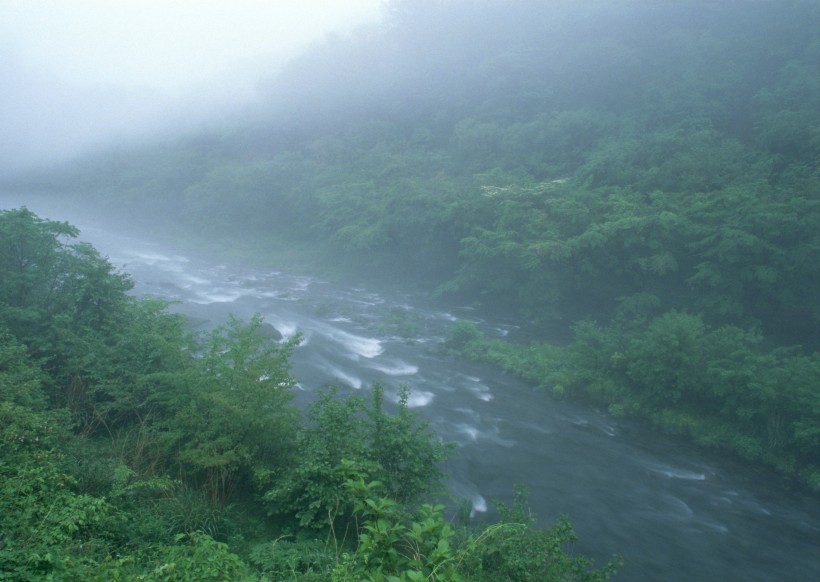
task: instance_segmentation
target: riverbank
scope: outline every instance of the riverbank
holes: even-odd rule
[[[550,332],[551,341],[507,318],[518,344],[504,338],[486,339],[465,327],[451,331],[450,348],[469,358],[490,362],[559,397],[571,396],[605,408],[615,415],[642,418],[662,431],[683,435],[700,445],[728,451],[796,478],[817,493],[820,488],[820,475],[816,429],[820,407],[814,386],[820,384],[819,356],[792,350],[766,348],[756,333],[730,326],[709,328],[696,316],[672,312],[651,319],[641,312],[605,327],[581,323],[570,338],[557,327]],[[422,293],[429,298],[431,289],[418,280],[415,288],[406,286],[412,277],[401,279],[355,274],[339,263],[319,244],[291,243],[272,233],[267,238],[234,236],[229,238],[171,229],[158,220],[147,231],[139,224],[127,224],[121,217],[110,219],[120,233],[149,238],[157,245],[239,268],[281,270],[392,294]],[[28,194],[16,196],[16,203],[48,207],[50,215],[74,217],[77,207],[69,198]],[[417,324],[400,313],[390,313],[385,325],[401,329],[402,336],[412,336]],[[447,302],[436,301],[442,309]]]
[[[685,436],[701,446],[728,451],[748,461],[759,463],[795,479],[815,494],[820,492],[820,466],[815,438],[818,411],[814,387],[820,384],[820,356],[792,350],[762,350],[759,336],[733,327],[708,329],[698,317],[672,312],[628,330],[615,326],[599,327],[587,321],[575,327],[575,340],[567,345],[536,343],[524,346],[499,339],[488,339],[467,320],[456,323],[447,341],[448,351],[469,359],[491,363],[560,398],[570,397],[606,408],[613,416],[643,419],[663,432]]]

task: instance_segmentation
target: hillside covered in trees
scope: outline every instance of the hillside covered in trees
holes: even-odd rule
[[[820,491],[820,27],[820,4],[812,0],[612,0],[397,0],[387,3],[383,25],[315,45],[269,81],[260,107],[198,134],[116,147],[56,168],[4,178],[3,189],[44,193],[83,211],[190,241],[241,260],[278,265],[285,257],[298,269],[423,290],[522,323],[522,332],[503,340],[487,338],[469,321],[456,322],[444,348],[456,356],[493,362],[558,398],[573,397],[776,468]],[[443,516],[438,464],[450,451],[404,403],[385,407],[379,385],[367,399],[323,393],[308,411],[293,406],[289,358],[295,342],[272,343],[260,333],[261,319],[227,321],[211,333],[196,336],[165,303],[131,296],[132,282],[89,245],[77,242],[74,226],[41,218],[23,208],[0,212],[0,578],[88,580],[280,579],[325,580],[605,580],[617,565],[597,569],[571,552],[572,528],[562,518],[549,530],[538,530],[522,499],[497,509],[502,521],[478,532]]]
[[[382,27],[314,46],[270,81],[263,107],[217,131],[140,147],[123,147],[53,172],[27,176],[15,185],[44,189],[119,216],[143,216],[146,225],[210,241],[214,247],[251,248],[256,260],[267,261],[283,248],[302,250],[303,268],[328,268],[433,291],[446,297],[505,312],[530,323],[528,331],[541,341],[570,341],[569,347],[488,345],[467,325],[454,330],[453,351],[499,363],[560,395],[575,394],[603,404],[616,414],[636,414],[705,443],[767,461],[820,487],[820,360],[820,207],[820,5],[808,0],[552,2],[448,1],[390,2]]]
[[[63,193],[72,189],[131,216],[134,211],[206,234],[307,242],[358,268],[384,275],[392,265],[445,291],[512,306],[540,321],[612,317],[619,306],[641,297],[661,309],[694,310],[716,323],[759,325],[770,335],[816,345],[816,207],[819,98],[817,8],[814,2],[687,2],[670,5],[638,1],[588,4],[583,8],[540,2],[497,3],[397,2],[391,25],[370,34],[320,45],[297,60],[271,84],[269,102],[256,118],[223,132],[100,156],[51,178]]]
[[[613,413],[642,415],[667,428],[800,474],[816,487],[820,485],[820,362],[816,353],[820,340],[820,172],[820,32],[820,6],[808,0],[656,3],[646,0],[587,2],[392,2],[382,28],[316,45],[271,81],[264,106],[252,116],[213,133],[109,152],[51,173],[25,176],[16,186],[45,188],[121,216],[144,216],[145,224],[254,250],[258,260],[291,245],[305,250],[313,268],[334,264],[338,270],[430,289],[447,297],[505,311],[531,323],[530,332],[545,341],[572,337],[568,348],[543,343],[525,347],[487,342],[466,324],[453,331],[452,350],[499,363],[559,395],[575,394],[606,405]]]

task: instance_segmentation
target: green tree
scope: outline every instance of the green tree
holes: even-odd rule
[[[291,403],[294,380],[290,374],[289,355],[300,340],[299,336],[280,344],[258,333],[263,319],[256,314],[247,324],[234,317],[211,333],[203,347],[202,357],[196,367],[149,377],[152,392],[148,398],[157,416],[153,430],[166,455],[175,459],[186,478],[203,487],[212,502],[223,504],[230,498],[235,487],[264,487],[278,469],[288,464],[293,456],[299,414]]]
[[[448,447],[441,443],[422,420],[407,408],[407,391],[401,392],[396,415],[384,411],[384,389],[377,383],[372,389],[369,401],[355,395],[339,400],[334,389],[323,393],[308,411],[307,424],[299,431],[296,463],[263,495],[271,513],[295,517],[301,527],[323,528],[338,518],[340,527],[351,517],[353,499],[343,486],[352,470],[382,483],[393,498],[402,503],[412,502],[435,489],[441,477],[438,465],[444,458]]]

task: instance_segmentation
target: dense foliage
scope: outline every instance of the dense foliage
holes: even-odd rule
[[[820,354],[807,355],[794,348],[763,349],[761,334],[733,326],[707,327],[701,317],[672,311],[645,322],[619,321],[603,328],[590,321],[581,322],[574,328],[574,341],[567,346],[535,342],[526,347],[484,337],[474,325],[462,320],[453,327],[447,346],[455,354],[496,364],[561,397],[573,395],[607,406],[611,414],[644,417],[665,430],[690,436],[703,445],[723,448],[798,476],[816,490],[820,490]]]
[[[272,81],[263,110],[231,131],[113,152],[14,185],[54,188],[60,195],[186,233],[246,244],[264,259],[277,247],[307,248],[341,271],[365,273],[513,313],[542,340],[573,336],[568,345],[539,342],[526,346],[486,339],[467,323],[456,325],[448,346],[459,353],[496,362],[560,396],[570,394],[604,403],[612,413],[641,415],[663,427],[787,470],[820,487],[820,148],[820,4],[813,0],[607,1],[394,0],[383,28],[314,46]],[[106,565],[105,578],[183,579],[185,570],[207,580],[207,556],[217,576],[325,579],[521,579],[525,572],[565,579],[607,575],[564,560],[561,545],[572,537],[563,523],[539,533],[521,520],[478,535],[457,532],[434,505],[405,505],[431,490],[441,450],[405,408],[393,417],[382,410],[378,388],[369,402],[323,396],[303,422],[288,403],[287,345],[256,344],[253,326],[231,321],[197,346],[186,340],[183,323],[157,304],[129,298],[129,281],[87,246],[68,243],[74,229],[17,211],[3,214],[0,297],[3,460],[0,466],[0,560],[5,575],[24,579]],[[234,505],[258,500],[270,519],[243,529],[266,541],[238,540]],[[320,528],[331,528],[339,547],[315,541]],[[409,451],[404,463],[392,466],[389,459],[399,445]],[[262,407],[238,407],[234,389]]]
[[[290,355],[300,338],[277,343],[260,332],[261,317],[245,322],[232,318],[203,337],[191,337],[181,316],[170,314],[160,302],[128,295],[132,282],[87,244],[74,242],[78,230],[66,223],[43,220],[25,208],[0,211],[0,367],[0,580],[279,580],[472,580],[473,562],[507,537],[483,535],[445,521],[441,506],[422,503],[439,487],[438,464],[448,450],[409,409],[405,392],[394,415],[384,409],[382,387],[374,385],[369,399],[341,398],[331,391],[321,396],[303,420],[291,401]],[[520,524],[532,539],[546,540],[543,551],[520,553],[521,564],[548,567],[555,580],[605,580],[614,566],[595,572],[587,560],[567,555],[561,547],[574,537],[563,521],[552,530],[542,531]],[[505,563],[495,560],[478,579],[494,579]]]
[[[213,236],[222,233],[260,239],[272,237],[318,245],[347,267],[399,274],[491,303],[503,303],[540,320],[611,316],[619,303],[640,292],[656,295],[663,309],[689,309],[717,322],[759,325],[782,340],[817,343],[818,215],[818,160],[820,156],[820,41],[816,26],[820,12],[816,2],[796,0],[662,3],[640,0],[582,3],[527,1],[511,3],[488,1],[393,2],[390,24],[382,30],[316,47],[295,61],[272,85],[266,109],[252,124],[218,136],[206,136],[141,150],[124,149],[55,177],[61,190],[96,191],[100,202],[129,212],[138,209]]]
[[[266,109],[251,124],[217,136],[203,136],[141,150],[124,149],[54,176],[63,192],[71,188],[132,216],[135,209],[204,232],[253,240],[308,244],[325,251],[333,264],[382,276],[389,274],[514,310],[540,322],[611,318],[620,304],[650,294],[662,310],[679,309],[703,315],[707,322],[760,328],[780,342],[818,345],[817,253],[819,248],[818,167],[820,156],[820,36],[811,23],[820,19],[818,4],[802,0],[657,3],[644,0],[584,3],[526,1],[513,4],[491,1],[391,2],[388,23],[380,30],[313,47],[271,83]]]
[[[808,355],[820,346],[820,166],[820,31],[820,5],[809,0],[657,3],[649,0],[600,2],[398,1],[387,3],[387,21],[380,29],[314,46],[271,83],[265,107],[252,122],[220,135],[200,136],[147,149],[124,149],[36,180],[130,213],[162,216],[192,232],[243,240],[262,257],[285,244],[324,253],[325,264],[427,288],[528,319],[542,339],[586,319],[574,349],[589,355],[572,382],[629,412],[684,415],[668,425],[719,425],[731,435],[703,437],[756,457],[785,455],[800,465],[817,465],[817,444],[811,428],[817,405],[816,356]],[[31,329],[28,311],[9,311],[10,327]],[[526,375],[544,385],[543,367],[533,360]],[[9,286],[11,295],[26,292],[22,281]],[[82,294],[82,281],[64,282]],[[76,333],[67,321],[62,333]]]
[[[123,149],[53,176],[62,191],[73,189],[132,216],[135,209],[214,236],[220,233],[252,240],[307,243],[328,253],[334,264],[413,281],[516,310],[539,321],[572,321],[591,316],[607,321],[621,303],[643,293],[655,296],[662,310],[679,309],[701,314],[710,322],[758,326],[779,341],[818,345],[818,210],[820,36],[812,23],[820,19],[817,3],[799,0],[659,3],[641,0],[583,3],[527,1],[515,3],[480,1],[391,2],[390,21],[380,30],[317,46],[292,63],[271,85],[266,109],[249,125],[221,135],[203,136],[141,150]]]

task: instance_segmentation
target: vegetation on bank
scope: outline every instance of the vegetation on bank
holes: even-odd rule
[[[590,561],[564,551],[575,536],[564,519],[547,530],[536,529],[521,503],[502,509],[503,521],[481,532],[448,521],[434,495],[441,485],[438,466],[448,449],[407,406],[404,393],[394,414],[385,410],[383,389],[376,384],[367,398],[340,398],[332,391],[323,393],[304,416],[291,402],[290,354],[299,339],[276,343],[259,332],[261,317],[244,322],[233,318],[204,337],[192,337],[182,317],[168,313],[164,303],[127,294],[133,283],[87,244],[74,242],[78,231],[68,223],[44,220],[24,208],[0,211],[0,580],[353,580],[607,580],[616,564],[595,571]]]
[[[798,349],[764,349],[761,334],[733,326],[707,327],[699,316],[673,311],[655,317],[631,318],[603,327],[585,320],[574,327],[574,339],[568,346],[535,342],[527,346],[484,337],[474,324],[461,320],[453,326],[446,345],[450,353],[495,364],[558,397],[573,396],[604,406],[614,415],[629,415],[647,419],[664,430],[689,436],[702,445],[728,450],[754,461],[761,461],[798,477],[817,492],[820,488],[820,353],[804,354]]]
[[[465,353],[495,361],[554,391],[585,395],[619,413],[641,415],[669,429],[799,474],[816,488],[820,483],[818,350],[820,346],[820,33],[820,4],[811,0],[731,0],[712,2],[487,0],[413,1],[389,1],[389,21],[381,29],[315,46],[279,75],[256,118],[229,131],[109,152],[59,171],[26,177],[18,187],[51,187],[64,196],[130,217],[144,215],[155,229],[165,221],[176,231],[226,242],[240,238],[263,257],[271,241],[297,245],[342,271],[422,287],[491,310],[503,309],[530,324],[534,333],[547,339],[554,328],[575,329],[575,340],[565,348],[542,343],[522,348],[472,337],[471,330],[457,327],[452,345]]]

